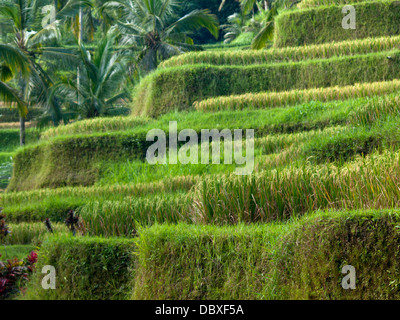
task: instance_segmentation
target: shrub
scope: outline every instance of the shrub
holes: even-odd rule
[[[211,97],[224,96],[235,94],[254,93],[265,91],[282,91],[294,89],[308,89],[320,87],[344,86],[362,82],[392,80],[398,77],[399,61],[398,51],[348,57],[314,60],[304,62],[240,67],[234,66],[213,66],[199,65],[178,67],[158,70],[146,77],[136,89],[136,95],[133,107],[133,113],[137,115],[145,115],[155,117],[174,110],[191,109],[194,102],[206,99]],[[386,58],[391,55],[391,59]]]
[[[37,261],[37,252],[31,252],[26,259],[20,260],[16,257],[5,262],[0,261],[0,300],[8,299],[12,298],[19,293],[22,288],[26,283],[29,279],[30,274],[34,271],[35,264]]]
[[[364,158],[358,157],[352,161],[342,165],[332,164],[317,165],[313,164],[305,164],[261,172],[247,177],[232,176],[222,180],[217,180],[210,178],[204,179],[203,183],[198,185],[194,197],[194,207],[191,214],[194,222],[201,223],[226,224],[242,222],[250,223],[255,222],[268,222],[276,220],[286,220],[292,216],[303,215],[319,209],[347,209],[352,210],[368,208],[374,209],[397,208],[400,204],[399,180],[400,164],[400,154],[385,151],[381,154],[372,154]]]
[[[344,16],[342,12],[342,5],[325,7],[314,8],[298,11],[288,11],[278,16],[275,22],[275,28],[274,47],[281,47],[300,46],[312,44],[319,44],[327,42],[357,39],[399,35],[400,28],[397,22],[400,18],[400,6],[398,1],[369,1],[365,2],[352,4],[356,10],[356,29],[343,29],[342,22]]]

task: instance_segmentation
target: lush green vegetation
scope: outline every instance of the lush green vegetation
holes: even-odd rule
[[[274,44],[275,47],[302,46],[309,44],[319,44],[327,42],[348,40],[349,39],[359,39],[372,37],[391,36],[399,35],[400,29],[397,23],[391,23],[391,21],[398,21],[400,16],[400,7],[397,1],[379,1],[368,1],[352,4],[356,11],[356,18],[358,23],[356,29],[350,29],[344,30],[342,26],[342,21],[344,17],[342,10],[342,6],[326,6],[297,11],[290,11],[283,13],[277,17],[276,22]]]
[[[33,249],[39,254],[35,271],[49,264],[58,272],[56,290],[44,290],[41,285],[43,273],[33,272],[27,290],[5,288],[17,299],[399,299],[399,264],[400,150],[399,7],[395,1],[353,1],[357,14],[357,30],[342,30],[342,7],[347,0],[304,0],[298,4],[286,1],[220,1],[215,0],[178,2],[161,0],[138,1],[128,0],[93,3],[70,0],[55,7],[55,16],[47,16],[41,2],[37,8],[32,1],[0,0],[0,148],[0,260],[16,257],[12,264],[34,265],[35,255],[22,262]],[[203,130],[254,129],[254,169],[250,175],[239,176],[234,173],[239,165],[223,163],[229,156],[222,141],[213,141],[207,150],[196,146],[198,159],[207,151],[220,148],[219,164],[169,163],[174,155],[167,153],[166,164],[151,165],[146,159],[147,148],[155,142],[146,137],[153,128],[166,132],[167,152],[172,151],[169,131],[171,122],[177,122],[178,131],[190,129],[199,136]],[[344,265],[353,265],[357,272],[357,290],[343,290],[340,284]],[[5,287],[3,279],[0,283],[0,300]],[[178,141],[179,148],[188,141]]]
[[[333,42],[320,45],[311,45],[300,47],[274,48],[268,50],[252,51],[248,50],[234,51],[229,52],[223,47],[216,51],[193,52],[182,55],[176,56],[161,63],[160,67],[166,68],[175,66],[199,64],[222,65],[250,65],[257,64],[276,63],[292,61],[301,61],[309,59],[328,58],[336,56],[342,56],[358,54],[365,54],[374,52],[387,51],[398,48],[400,37],[394,37],[368,38],[366,39],[337,42]]]
[[[372,1],[374,0],[302,0],[297,6],[298,8],[303,9],[317,7],[321,6],[338,5],[345,5],[352,4],[360,2],[365,2]]]
[[[26,245],[22,245],[18,244],[19,245],[15,245],[4,247],[0,247],[0,254],[3,260],[4,259],[11,259],[15,257],[19,258],[17,259],[22,259],[26,257],[29,253],[35,249],[35,246],[34,246],[30,244]]]
[[[43,243],[39,256],[39,267],[45,264],[56,265],[60,280],[56,290],[43,290],[40,285],[41,277],[36,275],[24,298],[36,299],[213,299],[398,299],[398,293],[395,289],[399,275],[397,262],[398,249],[397,229],[400,217],[396,211],[319,212],[302,219],[294,219],[286,223],[278,223],[228,226],[224,227],[179,224],[175,225],[158,225],[140,230],[138,237],[135,241],[111,238],[73,238],[69,236],[56,236]],[[347,264],[352,264],[359,270],[361,277],[356,290],[343,290],[336,284],[341,281],[341,268]],[[389,237],[390,242],[380,241]]]
[[[24,298],[32,300],[41,299],[69,299],[112,300],[126,299],[130,293],[131,283],[134,273],[133,267],[135,262],[135,258],[133,254],[134,245],[133,241],[120,239],[88,238],[74,238],[68,235],[58,235],[52,239],[43,243],[39,252],[39,262],[38,266],[39,270],[45,265],[51,265],[56,266],[56,273],[62,275],[58,278],[56,290],[43,290],[41,283],[41,277],[39,272],[31,281],[32,283]]]
[[[139,238],[138,247],[139,253],[135,287],[133,298],[150,299],[251,299],[397,299],[398,291],[394,289],[398,279],[397,262],[391,263],[393,256],[398,256],[396,230],[399,215],[395,212],[330,212],[318,213],[304,219],[283,224],[255,225],[250,226],[242,225],[220,228],[212,226],[203,227],[182,225],[174,226],[158,226],[145,230]],[[356,290],[344,290],[336,284],[341,281],[341,267],[347,264],[353,264],[362,275],[359,285]],[[393,235],[388,243],[377,239],[386,238],[389,234]]]
[[[158,70],[144,79],[135,92],[136,96],[133,105],[133,115],[139,115],[156,117],[168,112],[191,109],[194,102],[212,97],[225,96],[237,94],[252,93],[267,91],[282,91],[294,89],[306,89],[318,87],[344,86],[364,82],[370,82],[395,79],[399,71],[399,56],[397,51],[370,54],[312,60],[294,63],[283,63],[264,65],[236,66],[222,66],[192,65]],[[393,59],[387,59],[388,55]]]

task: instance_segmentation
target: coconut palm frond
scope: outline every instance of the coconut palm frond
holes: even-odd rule
[[[218,19],[215,15],[211,14],[209,10],[205,9],[206,10],[195,10],[181,18],[166,29],[167,35],[173,31],[184,32],[188,32],[197,30],[201,28],[205,28],[210,31],[211,34],[217,39],[219,36],[219,26]]]
[[[26,102],[23,101],[16,90],[4,82],[0,80],[0,100],[6,104],[10,104],[11,105],[16,104],[20,113],[21,117],[26,117],[28,111]]]

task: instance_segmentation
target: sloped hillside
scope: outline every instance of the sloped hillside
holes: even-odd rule
[[[60,279],[56,290],[42,290],[40,273],[34,276],[24,298],[61,299],[399,299],[398,228],[400,224],[400,58],[400,7],[397,1],[340,1],[304,0],[298,8],[279,15],[275,23],[275,40],[273,49],[229,51],[217,50],[184,54],[166,61],[135,88],[131,116],[82,121],[41,132],[39,140],[15,151],[12,179],[5,193],[1,194],[0,205],[14,229],[12,244],[40,244],[38,267],[54,264]],[[199,135],[205,129],[254,129],[254,173],[238,177],[235,164],[224,164],[225,155],[221,153],[220,164],[148,164],[145,153],[154,142],[145,138],[152,128],[169,132],[171,122],[177,122],[178,131],[189,128]],[[69,236],[61,224],[70,210],[75,210],[84,222],[85,235]],[[351,2],[357,13],[357,30],[342,30],[342,6]],[[342,290],[342,266],[353,265],[357,271],[357,286],[355,290]],[[52,236],[39,236],[38,227],[46,217],[55,223],[60,232]],[[27,234],[23,242],[18,236],[19,232]]]

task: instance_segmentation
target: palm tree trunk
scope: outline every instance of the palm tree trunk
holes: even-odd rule
[[[25,119],[20,113],[20,145],[23,146],[25,145]],[[24,101],[27,101],[28,94],[27,91],[27,84],[24,80],[21,85],[22,92]]]
[[[25,145],[25,118],[21,116],[20,117],[20,145],[23,146]]]
[[[158,65],[157,52],[158,54],[157,49],[150,49],[148,55],[149,55],[148,66],[147,65],[148,72],[150,72],[156,70]]]
[[[79,46],[81,46],[83,37],[83,29],[82,25],[83,21],[83,11],[81,7],[79,10],[79,14],[78,18],[79,24],[78,43]],[[78,66],[77,71],[77,88],[79,92],[80,86],[80,69]],[[77,91],[77,100],[78,106],[80,102],[79,99],[79,94]]]

